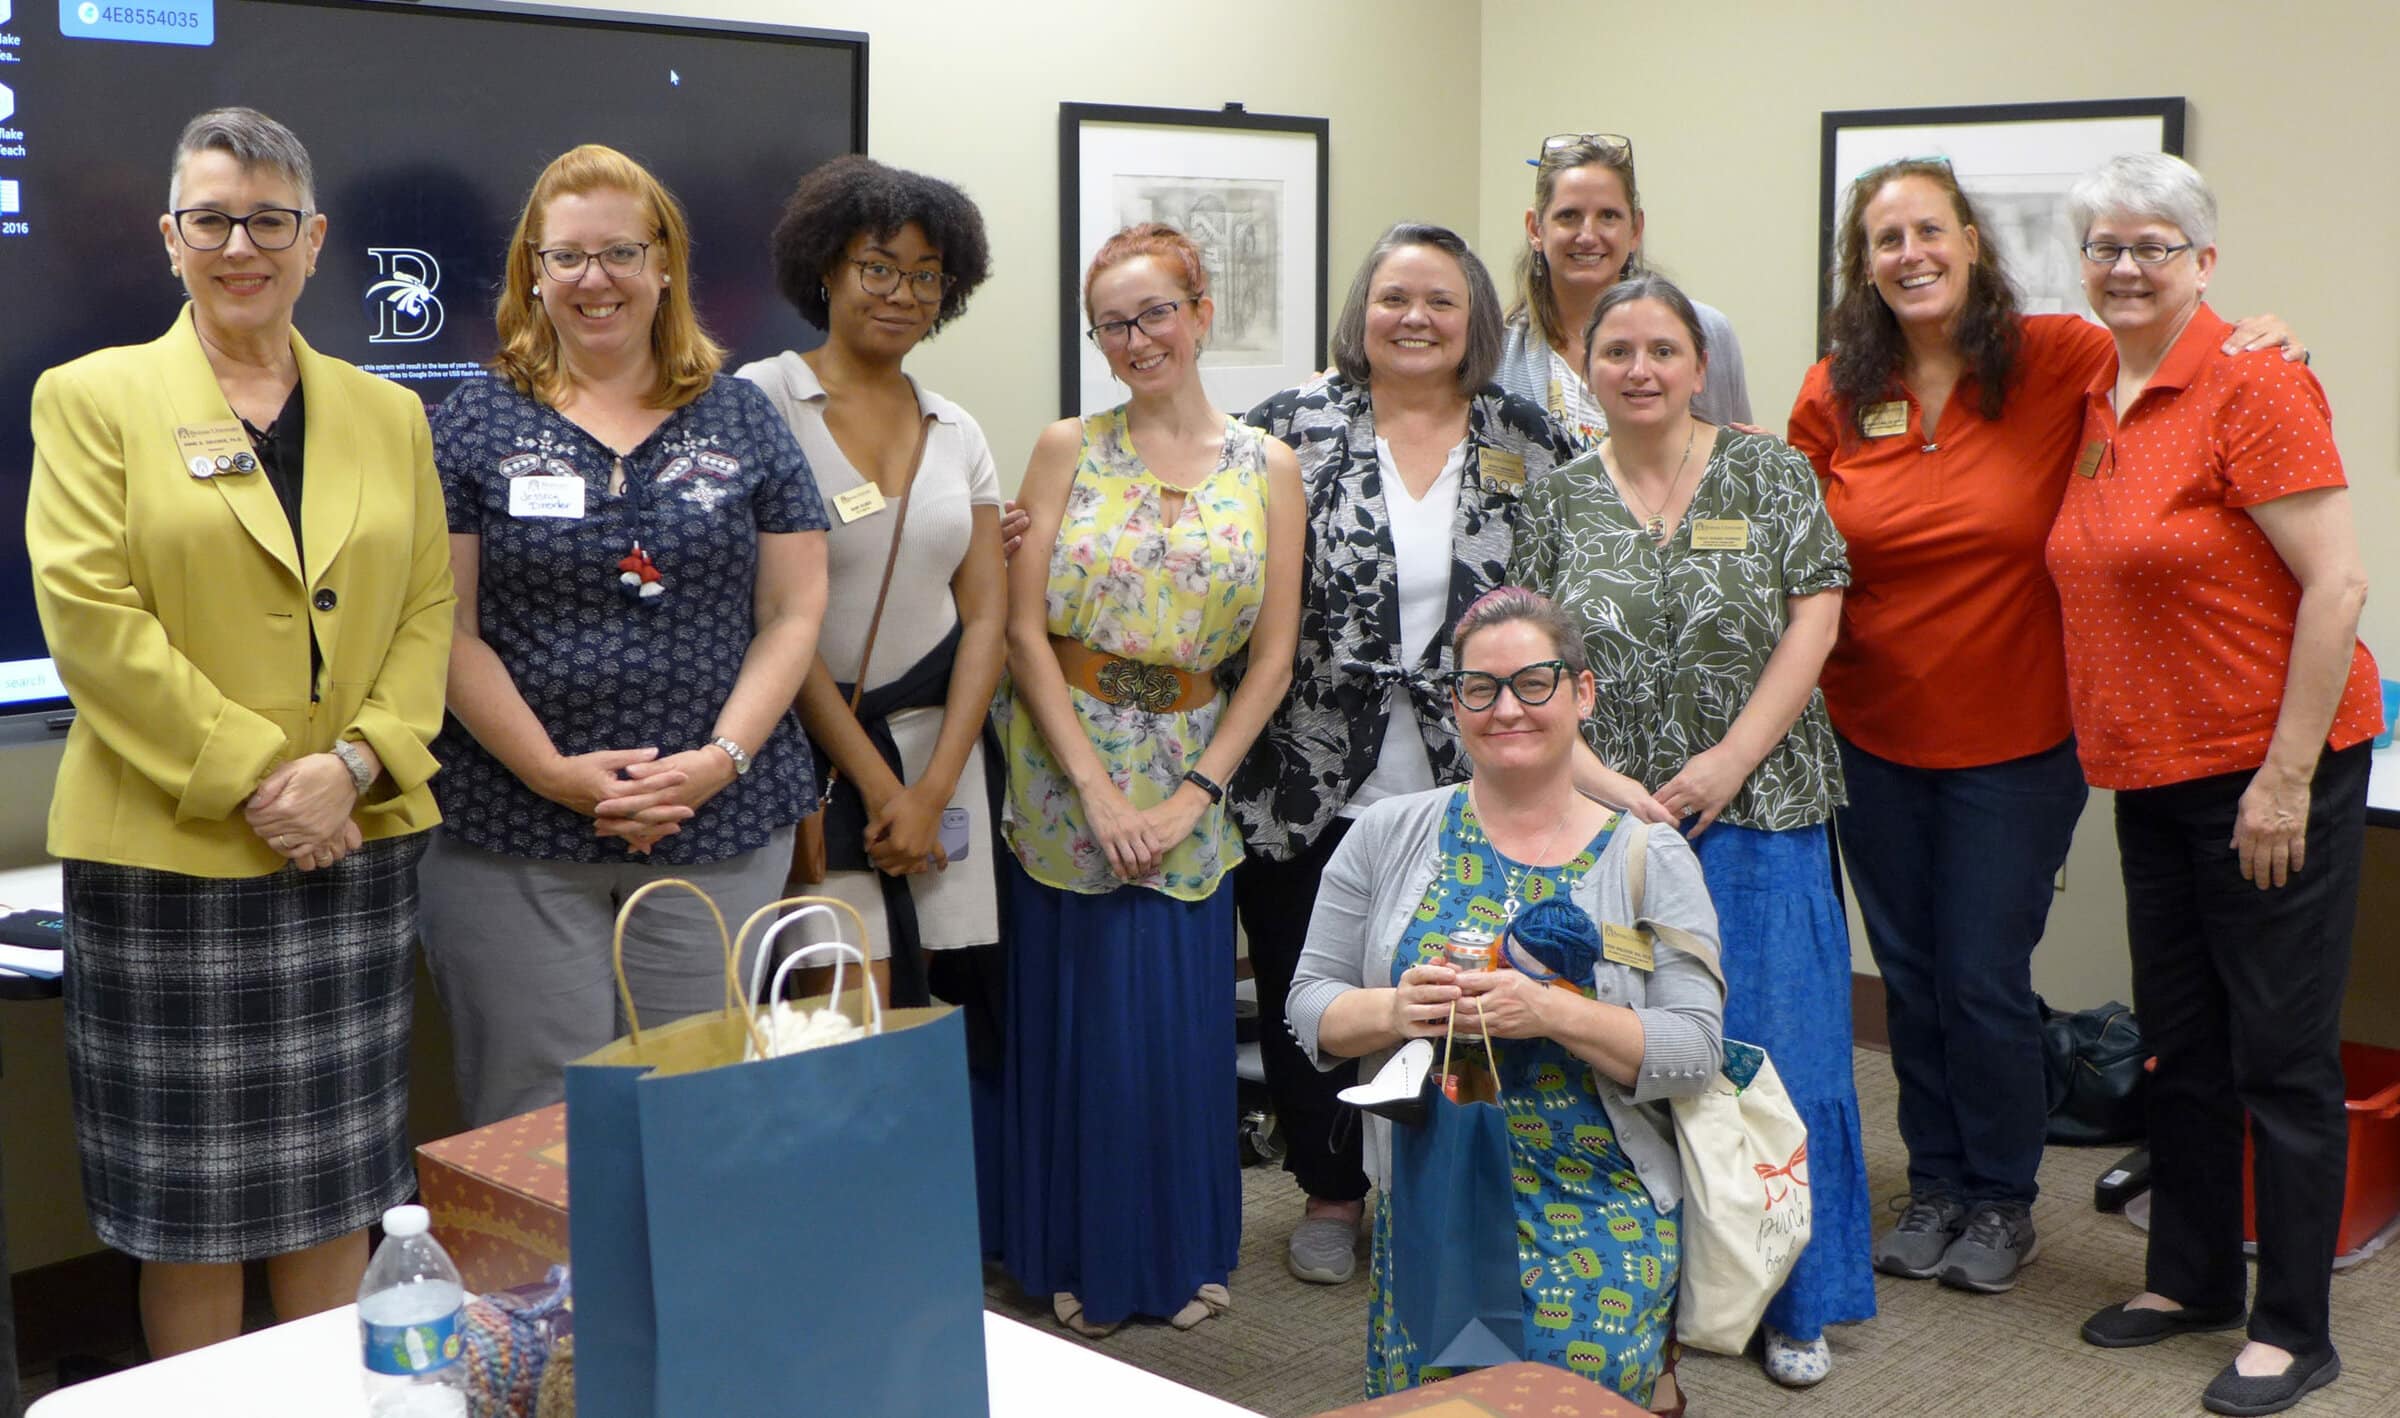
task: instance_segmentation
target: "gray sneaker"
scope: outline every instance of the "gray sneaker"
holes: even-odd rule
[[[2037,1257],[2038,1241],[2027,1204],[2010,1202],[1981,1202],[1972,1207],[1963,1231],[1944,1253],[1939,1264],[1939,1280],[1946,1286],[1984,1293],[2001,1293],[2013,1288],[2020,1268]]]
[[[1355,1249],[1357,1229],[1353,1222],[1337,1217],[1318,1217],[1301,1220],[1288,1239],[1287,1264],[1293,1276],[1310,1283],[1333,1286],[1349,1281],[1356,1272]]]
[[[1933,1278],[1940,1268],[1945,1253],[1963,1229],[1966,1209],[1960,1201],[1944,1192],[1910,1197],[1898,1224],[1876,1241],[1872,1255],[1874,1268],[1887,1274],[1913,1279]]]

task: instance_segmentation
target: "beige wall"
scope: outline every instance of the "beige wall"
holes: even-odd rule
[[[2400,268],[2384,258],[2338,259],[2324,245],[2349,235],[2372,245],[2400,222],[2400,193],[2339,156],[2375,150],[2400,129],[2400,90],[2389,81],[2385,58],[2400,40],[2400,12],[2369,0],[2336,0],[2277,17],[2237,0],[2136,0],[2097,11],[2083,0],[2025,0],[2000,8],[1869,0],[1718,0],[1681,6],[1584,0],[1493,0],[1482,7],[1481,242],[1495,267],[1515,253],[1532,184],[1524,161],[1541,135],[1561,130],[1621,130],[1635,141],[1652,257],[1697,296],[1723,309],[1740,333],[1757,419],[1779,431],[1814,351],[1821,112],[1832,110],[2179,95],[2191,101],[2186,154],[2209,176],[2221,199],[2220,259],[2209,296],[2220,313],[2278,312],[2306,337],[2330,394],[2371,575],[2387,578],[2400,533],[2400,492],[2392,477],[2400,415],[2392,330],[2400,327]],[[2036,967],[2037,984],[2062,1003],[2128,997],[2120,892],[2106,793],[2093,794]],[[2366,612],[2365,637],[2400,665],[2400,578],[2387,580]],[[2371,910],[2359,942],[2363,971],[2392,944]],[[1528,82],[1528,56],[1569,56],[1547,67],[1553,82]]]

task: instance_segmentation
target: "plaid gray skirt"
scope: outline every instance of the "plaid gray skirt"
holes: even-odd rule
[[[327,870],[222,880],[77,860],[64,862],[66,906],[65,1037],[87,1208],[96,1232],[109,1246],[143,1260],[190,1263],[233,1262],[284,1254],[356,1232],[414,1192],[406,1125],[418,863],[424,836],[375,840]]]

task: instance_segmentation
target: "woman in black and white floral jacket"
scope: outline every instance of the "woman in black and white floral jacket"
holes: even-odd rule
[[[1377,799],[1461,781],[1466,773],[1440,678],[1450,670],[1450,633],[1463,609],[1501,582],[1513,548],[1523,489],[1575,455],[1571,443],[1537,403],[1503,392],[1493,379],[1503,340],[1501,301],[1483,264],[1458,234],[1440,226],[1400,222],[1382,235],[1358,271],[1333,337],[1336,370],[1268,398],[1246,418],[1298,451],[1310,511],[1300,640],[1291,690],[1228,788],[1249,856],[1236,875],[1237,902],[1258,987],[1266,1077],[1288,1147],[1286,1166],[1310,1199],[1289,1244],[1288,1265],[1304,1281],[1338,1284],[1355,1273],[1354,1244],[1367,1185],[1354,1128],[1336,1129],[1336,1091],[1350,1081],[1343,1071],[1320,1074],[1297,1049],[1283,1011],[1325,863],[1357,814]],[[1621,801],[1662,822],[1666,817],[1630,779],[1616,779]]]

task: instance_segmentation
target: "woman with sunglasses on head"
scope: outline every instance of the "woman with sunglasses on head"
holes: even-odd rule
[[[1574,788],[1580,723],[1596,709],[1581,630],[1561,608],[1524,589],[1504,585],[1464,609],[1453,637],[1455,668],[1445,678],[1470,781],[1381,799],[1362,813],[1326,863],[1288,1011],[1298,1043],[1322,1068],[1352,1058],[1372,1077],[1405,1042],[1461,1034],[1452,1047],[1483,1056],[1480,1035],[1491,1042],[1499,1105],[1508,1115],[1526,1357],[1573,1370],[1659,1412],[1681,1413],[1669,1336],[1680,1272],[1679,1213],[1684,1183],[1665,1099],[1699,1093],[1721,1066],[1723,986],[1701,953],[1715,953],[1718,923],[1689,845],[1671,829],[1646,832],[1641,900],[1634,901],[1625,817]],[[1460,1198],[1392,1192],[1392,1123],[1370,1112],[1364,1118],[1366,1168],[1377,1184],[1366,1390],[1375,1397],[1447,1376],[1418,1347],[1445,1337],[1409,1333],[1394,1292],[1440,1282],[1396,1272],[1391,1235],[1397,1217],[1433,1223]],[[1644,921],[1648,969],[1599,950],[1600,922],[1629,927]],[[1496,930],[1523,920],[1530,929],[1501,962],[1488,957]],[[1460,947],[1486,952],[1480,969],[1458,967]]]
[[[1877,1270],[1990,1294],[2010,1289],[2037,1246],[2031,1215],[2047,1109],[2031,960],[2087,793],[2070,728],[2059,602],[2042,554],[2075,460],[2085,390],[2110,356],[2108,331],[2074,315],[2023,316],[1999,257],[1945,158],[1907,158],[1873,168],[1852,183],[1837,236],[1836,298],[1827,320],[1834,352],[1809,371],[1790,418],[1790,442],[1810,458],[1853,559],[1855,579],[1822,680],[1851,799],[1838,816],[1844,863],[1883,982],[1910,1196],[1898,1224],[1873,1245]],[[2279,321],[2249,322],[2227,338],[2228,351],[2285,339]]]
[[[1539,158],[1528,160],[1536,169],[1534,204],[1525,213],[1527,247],[1518,255],[1516,301],[1510,310],[1496,379],[1508,392],[1541,405],[1581,448],[1588,448],[1608,432],[1605,413],[1583,381],[1588,364],[1583,337],[1595,302],[1620,280],[1643,272],[1641,250],[1646,224],[1636,180],[1631,140],[1620,135],[1567,133],[1545,138]],[[1730,322],[1715,308],[1694,302],[1711,352],[1711,378],[1695,406],[1700,416],[1717,425],[1748,423],[1751,415],[1742,356]]]
[[[506,255],[493,375],[461,385],[434,418],[459,594],[439,792],[446,819],[422,866],[426,947],[454,1032],[458,1085],[470,1124],[481,1125],[562,1099],[564,1066],[625,1032],[610,941],[619,906],[646,882],[672,875],[700,884],[735,923],[781,894],[797,820],[816,805],[808,745],[792,712],[825,605],[825,514],[806,460],[780,413],[753,383],[719,376],[723,357],[692,308],[689,231],[680,205],[650,172],[617,150],[585,144],[552,161],[530,191]],[[726,969],[715,921],[696,898],[667,896],[646,904],[624,931],[623,972],[642,1022],[661,1022],[723,1007]]]
[[[1246,419],[1297,450],[1308,501],[1309,543],[1294,686],[1228,788],[1248,856],[1234,883],[1259,997],[1265,1076],[1287,1148],[1285,1167],[1310,1198],[1287,1246],[1287,1266],[1302,1280],[1329,1285],[1350,1279],[1366,1185],[1356,1135],[1335,1100],[1349,1073],[1311,1068],[1284,1025],[1285,1002],[1324,864],[1357,817],[1376,800],[1457,780],[1463,769],[1440,677],[1450,668],[1448,628],[1461,610],[1498,582],[1513,544],[1522,489],[1573,454],[1540,407],[1502,392],[1489,377],[1501,343],[1502,317],[1490,275],[1462,238],[1444,227],[1403,222],[1386,231],[1360,266],[1333,335],[1336,370],[1265,400]]]
[[[1008,691],[994,707],[1009,780],[1002,824],[1013,858],[1008,896],[1010,959],[1004,1081],[1003,1262],[1029,1293],[1051,1296],[1058,1321],[1090,1337],[1143,1314],[1189,1329],[1230,1306],[1227,1278],[1238,1254],[1241,1211],[1232,1067],[1234,906],[1223,876],[1241,861],[1242,836],[1223,806],[1227,782],[1291,680],[1306,521],[1296,460],[1288,448],[1216,410],[1200,380],[1199,355],[1214,319],[1201,252],[1187,236],[1159,224],[1138,224],[1111,237],[1093,258],[1083,286],[1091,336],[1131,396],[1115,409],[1050,425],[1037,441],[1020,493],[1032,524],[1010,567]]]
[[[261,1261],[274,1311],[286,1321],[349,1304],[368,1262],[368,1226],[414,1193],[407,1123],[419,855],[438,816],[431,789],[453,594],[430,438],[417,397],[310,347],[292,317],[326,241],[309,154],[288,127],[249,108],[222,108],[191,119],[172,152],[168,208],[156,228],[185,303],[168,332],[147,344],[103,350],[43,373],[33,394],[26,534],[36,607],[76,714],[58,770],[47,843],[64,868],[65,1045],[85,1201],[99,1239],[140,1262],[139,1309],[152,1358],[235,1338],[244,1327],[244,1263]]]
[[[1848,1028],[1850,965],[1847,925],[1834,889],[1829,822],[1841,795],[1840,766],[1815,679],[1835,633],[1849,566],[1806,461],[1774,437],[1713,427],[1693,407],[1715,369],[1703,322],[1683,293],[1659,276],[1635,276],[1597,301],[1586,329],[1587,379],[1610,424],[1599,448],[1531,490],[1510,576],[1555,598],[1581,630],[1601,691],[1590,731],[1601,760],[1641,782],[1674,819],[1687,824],[1723,930],[1727,1036],[1762,1046],[1773,1058],[1809,1134],[1806,1166],[1815,1225],[1811,1241],[1764,1317],[1762,1358],[1770,1378],[1797,1387],[1821,1381],[1832,1363],[1823,1328],[1873,1316],[1866,1176]]]

